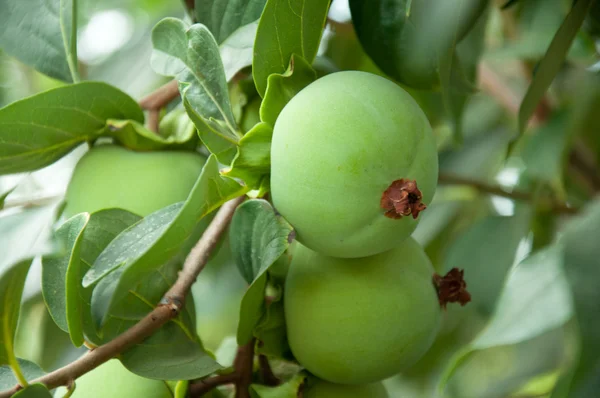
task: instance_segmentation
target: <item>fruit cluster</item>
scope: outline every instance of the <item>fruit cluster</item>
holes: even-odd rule
[[[410,367],[429,349],[437,333],[441,310],[433,280],[434,270],[422,247],[410,236],[420,219],[420,214],[431,201],[437,184],[438,162],[434,136],[426,116],[410,95],[396,84],[384,78],[364,72],[344,71],[325,76],[306,87],[289,102],[279,116],[275,125],[271,150],[271,193],[274,206],[295,228],[298,244],[294,250],[285,284],[284,303],[289,345],[298,362],[322,381],[310,390],[308,396],[338,396],[317,391],[333,389],[331,383],[339,384],[339,391],[358,391],[362,388],[373,389],[369,396],[386,396],[384,389],[372,385]]]

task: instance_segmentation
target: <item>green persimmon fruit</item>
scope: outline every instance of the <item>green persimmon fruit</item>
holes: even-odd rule
[[[162,381],[144,378],[131,372],[124,367],[118,359],[112,359],[77,379],[76,380],[76,388],[71,398],[131,398],[135,397],[154,398],[172,398],[172,394],[166,383]],[[55,397],[62,397],[66,391],[65,387],[60,387],[54,394]]]
[[[389,396],[383,384],[380,382],[370,384],[354,385],[346,385],[331,383],[320,380],[308,389],[303,395],[304,398],[388,398]]]
[[[204,156],[192,151],[165,151],[137,152],[115,145],[100,145],[93,148],[81,158],[76,166],[66,193],[66,201],[65,216],[70,217],[81,212],[93,212],[106,208],[117,207],[144,216],[162,208],[186,199],[201,172],[206,160]]]
[[[418,211],[413,211],[430,202],[434,194],[438,172],[438,162],[435,139],[430,125],[424,113],[415,101],[405,90],[383,77],[361,71],[342,71],[324,76],[303,89],[284,107],[275,124],[271,152],[271,191],[274,207],[295,227],[298,241],[314,250],[336,257],[363,257],[389,250],[408,237],[417,225]],[[393,206],[384,207],[384,198],[387,194],[388,204]],[[407,186],[414,182],[416,191]]]
[[[344,384],[360,384],[376,382],[406,370],[425,354],[431,345],[438,331],[441,311],[432,278],[434,271],[428,258],[418,243],[409,237],[396,248],[370,257],[351,259],[329,257],[299,245],[294,252],[286,280],[284,294],[285,317],[290,348],[298,362],[317,377],[330,382]]]

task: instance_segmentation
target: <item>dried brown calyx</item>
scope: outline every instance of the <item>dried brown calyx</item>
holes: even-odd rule
[[[426,209],[426,205],[422,201],[422,193],[418,188],[415,180],[401,179],[394,181],[382,194],[380,205],[386,211],[385,216],[394,219],[399,219],[405,216],[412,215],[413,219],[417,218],[420,212]]]
[[[453,268],[443,277],[435,273],[433,274],[433,282],[438,294],[438,299],[441,307],[445,309],[448,303],[458,302],[463,306],[471,301],[471,295],[466,289],[467,285],[464,279],[464,270],[460,270],[457,268]]]

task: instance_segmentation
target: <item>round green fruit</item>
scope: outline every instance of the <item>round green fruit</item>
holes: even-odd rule
[[[437,184],[438,161],[435,141],[431,127],[425,115],[413,98],[403,89],[389,80],[370,73],[355,71],[344,71],[328,75],[307,86],[286,105],[275,123],[271,152],[271,190],[274,206],[294,226],[299,242],[312,249],[336,257],[363,257],[389,250],[408,237],[417,225],[418,212],[410,212],[431,201]],[[396,197],[406,194],[404,203],[398,202],[399,210],[392,206],[384,207],[383,198],[389,188]],[[401,187],[399,181],[416,183],[416,191]]]
[[[355,259],[344,259],[325,256],[300,245],[295,250],[285,283],[284,304],[288,339],[292,352],[301,365],[321,379],[340,384],[362,384],[378,381],[403,371],[420,359],[431,345],[437,333],[441,312],[432,278],[434,271],[430,262],[420,245],[409,237],[395,249],[370,257]]]
[[[166,383],[162,381],[143,378],[129,371],[116,359],[112,359],[86,374],[76,380],[76,388],[71,398],[130,398],[134,397],[155,398],[172,398],[172,394]],[[55,397],[62,397],[66,391],[65,387],[60,387],[54,394]]]
[[[324,381],[318,381],[306,391],[303,395],[304,398],[388,398],[389,396],[384,386],[381,382],[361,385],[344,385],[331,383]]]
[[[167,206],[186,199],[197,179],[206,160],[202,155],[189,151],[168,151],[138,152],[114,145],[101,145],[93,148],[83,156],[76,166],[67,190],[65,214],[68,218],[80,212],[94,212],[105,208],[118,207],[143,216]]]

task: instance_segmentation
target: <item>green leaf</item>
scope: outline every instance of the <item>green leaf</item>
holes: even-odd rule
[[[195,0],[195,8],[196,21],[205,25],[212,33],[216,40],[219,44],[223,43],[231,34],[239,28],[259,19],[267,0]]]
[[[98,335],[91,314],[91,301],[94,285],[84,288],[82,282],[85,273],[91,268],[95,261],[102,252],[120,233],[140,220],[140,216],[121,209],[106,209],[91,214],[89,221],[84,229],[81,244],[79,266],[70,268],[64,278],[77,284],[77,289],[67,289],[67,314],[81,312],[82,316],[79,320],[68,316],[69,329],[82,328],[86,337],[93,343],[100,346],[104,341]]]
[[[240,27],[220,45],[220,53],[224,68],[227,82],[231,80],[237,72],[248,66],[252,65],[254,41],[258,25],[258,21]]]
[[[291,357],[287,337],[283,303],[280,299],[271,303],[266,307],[266,311],[263,317],[256,326],[254,331],[254,335],[259,342],[257,349],[258,353],[279,358]]]
[[[0,275],[0,365],[8,364],[14,369],[19,369],[17,360],[15,356],[13,344],[19,316],[21,298],[26,277],[30,267],[32,260],[28,259],[20,262],[6,269],[2,269]]]
[[[529,120],[543,96],[562,66],[567,53],[594,0],[577,0],[573,5],[571,10],[556,33],[543,58],[536,69],[533,79],[521,104],[519,111],[519,132],[523,133],[527,126]]]
[[[44,375],[45,373],[38,365],[30,361],[23,359],[18,358],[17,360],[20,368],[24,376],[28,380],[33,380],[38,378]],[[18,380],[14,376],[14,374],[9,365],[0,366],[0,391],[8,390],[18,384]]]
[[[173,257],[193,231],[196,225],[202,218],[228,200],[246,193],[246,189],[233,180],[220,175],[215,157],[211,155],[205,165],[196,183],[186,201],[169,206],[146,217],[123,232],[102,252],[84,278],[83,285],[86,287],[100,280],[99,284],[94,290],[92,305],[94,315],[97,323],[101,324],[113,302],[127,295],[128,289],[146,275],[151,273]]]
[[[563,242],[565,246],[564,259],[565,273],[571,289],[579,335],[579,350],[578,357],[575,362],[567,394],[564,396],[571,398],[581,398],[593,396],[597,391],[600,380],[598,373],[600,366],[600,343],[598,339],[600,332],[600,292],[597,288],[595,281],[600,277],[600,269],[597,264],[600,257],[600,249],[597,238],[600,233],[600,201],[595,201],[588,206],[582,214],[572,221],[565,232]]]
[[[33,384],[26,387],[12,396],[17,398],[52,398],[52,395],[46,386],[42,384]]]
[[[152,32],[152,40],[154,49],[151,60],[152,66],[156,72],[168,76],[175,76],[179,83],[179,88],[185,109],[199,131],[204,143],[204,135],[216,134],[221,145],[228,144],[234,146],[238,142],[240,137],[230,104],[226,78],[217,43],[205,25],[197,24],[188,27],[183,21],[173,18],[165,18],[155,25]],[[213,137],[211,142],[218,139]],[[212,151],[211,146],[206,146]]]
[[[420,89],[436,89],[439,85],[441,76],[443,85],[448,86],[451,81],[455,88],[459,88],[456,77],[460,77],[461,73],[452,73],[452,80],[450,72],[460,70],[454,59],[454,48],[474,26],[488,4],[488,0],[452,0],[441,2],[433,0],[408,1],[404,0],[374,0],[367,2],[359,0],[350,0],[351,13],[358,37],[367,53],[383,71],[405,85]]]
[[[510,345],[528,341],[563,325],[572,317],[573,311],[570,294],[570,289],[563,271],[563,246],[555,245],[544,249],[528,257],[517,266],[512,269],[508,276],[499,299],[497,307],[489,322],[473,341],[457,353],[451,361],[441,382],[442,388],[459,368],[475,351]]]
[[[138,104],[130,97],[118,89],[104,83],[94,82],[84,82],[50,90],[16,102],[0,109],[0,174],[9,174],[39,169],[52,163],[65,155],[81,143],[95,139],[103,133],[108,118],[127,119],[143,122],[144,116]]]
[[[10,188],[3,192],[0,192],[0,209],[1,211],[4,207],[6,198],[13,192],[16,187],[17,186],[12,186],[14,187]]]
[[[495,397],[523,397],[515,392],[528,382],[535,376],[554,371],[564,365],[565,355],[568,355],[564,346],[566,336],[562,328],[558,328],[532,339],[517,344],[500,346],[471,352],[467,355],[459,356],[460,361],[456,363],[456,357],[452,358],[447,369],[453,371],[449,380],[448,374],[442,375],[442,381],[447,380],[446,394],[431,394],[437,396],[442,396],[466,398]],[[546,397],[545,391],[541,391],[535,396]]]
[[[82,213],[73,217],[60,226],[54,235],[63,242],[68,252],[63,256],[47,256],[42,259],[42,292],[50,314],[57,325],[63,330],[70,333],[71,340],[76,347],[82,346],[84,338],[81,328],[69,328],[69,324],[78,322],[69,322],[68,318],[79,320],[82,315],[79,307],[71,307],[77,311],[68,314],[67,298],[69,289],[78,292],[79,280],[67,280],[69,269],[79,268],[80,253],[83,231],[90,218],[89,213]]]
[[[308,63],[301,57],[292,54],[288,69],[282,74],[273,74],[269,76],[266,93],[260,109],[260,114],[262,122],[254,126],[240,141],[237,155],[233,160],[231,168],[226,175],[242,179],[249,187],[257,189],[267,181],[270,170],[270,155],[273,127],[279,114],[292,97],[317,78],[316,73]]]
[[[184,310],[173,320],[162,326],[158,331],[141,343],[122,353],[120,359],[129,370],[143,377],[165,380],[188,380],[202,378],[222,368],[212,356],[205,352],[195,332],[196,328],[195,309],[193,298],[188,296],[185,303]],[[115,303],[101,332],[105,341],[109,341],[128,328],[132,326],[154,308],[169,288],[174,284],[181,269],[181,261],[171,261],[140,280],[129,291],[127,296]]]
[[[453,44],[450,48],[440,59],[439,71],[443,103],[453,129],[455,142],[461,143],[463,138],[463,115],[470,97],[476,90],[474,84],[477,78],[477,66],[486,46],[484,41],[489,12],[485,12],[479,19],[467,36],[459,43]]]
[[[269,76],[274,73],[284,73],[288,67],[292,54],[298,55],[311,64],[316,56],[325,24],[330,1],[326,0],[301,0],[293,2],[285,0],[268,0],[259,22],[255,41],[252,67],[254,80],[257,90],[261,97],[265,96]]]
[[[489,323],[471,345],[473,349],[483,349],[495,346],[512,344],[527,340],[558,327],[562,325],[571,318],[573,312],[569,288],[563,271],[562,257],[563,247],[556,245],[537,252],[524,260],[510,272],[498,302],[497,307]]]
[[[250,387],[250,391],[252,398],[295,398],[299,396],[301,387],[305,382],[308,376],[302,372],[295,375],[288,381],[280,386],[270,387],[258,384],[252,384]]]
[[[257,199],[248,201],[239,206],[235,213],[230,226],[230,239],[233,256],[240,272],[250,286],[242,300],[240,312],[240,318],[237,335],[238,345],[246,344],[253,337],[253,330],[262,317],[265,311],[264,294],[267,281],[267,271],[285,251],[289,245],[290,239],[293,229],[282,217],[277,215],[272,207],[267,201]]]
[[[568,153],[567,151],[571,134],[569,127],[569,117],[564,113],[557,113],[552,116],[550,120],[539,128],[534,134],[522,135],[523,147],[520,156],[525,166],[524,173],[534,179],[543,182],[556,188],[562,191],[563,183],[563,167],[566,162]]]
[[[259,188],[263,179],[267,178],[270,173],[270,154],[272,137],[273,131],[271,125],[261,122],[253,127],[240,141],[237,155],[233,160],[231,168],[225,175],[242,179],[249,188]]]
[[[42,0],[30,0],[25,2],[18,0],[3,0],[0,4],[0,48],[8,54],[18,59],[22,62],[51,77],[69,82],[73,81],[69,63],[76,57],[76,36],[72,35],[76,28],[76,18],[73,18],[73,13],[77,0],[46,1]]]
[[[177,134],[166,137],[161,136],[154,132],[148,129],[141,123],[131,120],[116,120],[110,119],[107,121],[108,131],[107,135],[111,136],[124,146],[136,150],[145,151],[179,147],[188,142],[195,136],[195,130],[192,123],[182,129],[176,130]],[[161,132],[164,131],[159,128]]]
[[[290,60],[289,65],[284,73],[278,74],[271,74],[268,78],[268,82],[263,102],[261,103],[260,116],[262,121],[268,123],[272,126],[275,126],[275,122],[278,116],[288,102],[299,92],[304,88],[317,79],[317,75],[313,68],[302,57],[292,54]]]
[[[514,262],[518,245],[528,232],[530,212],[528,208],[517,206],[515,215],[510,217],[490,216],[473,225],[452,244],[444,261],[444,267],[446,271],[455,267],[464,269],[464,273],[472,299],[471,305],[488,314],[494,309],[502,288],[504,280]]]

